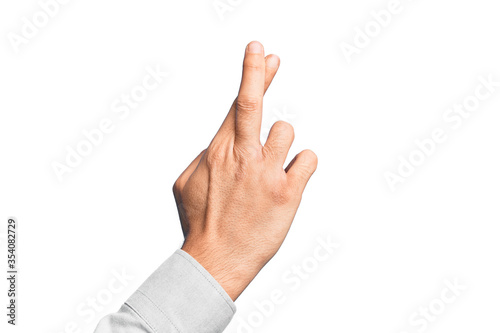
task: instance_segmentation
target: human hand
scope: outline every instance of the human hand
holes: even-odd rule
[[[262,116],[263,97],[279,68],[279,58],[274,55],[264,56],[263,46],[256,41],[247,46],[243,66],[243,74],[239,93],[222,125],[210,144],[188,167],[175,182],[173,189],[185,238],[182,248],[202,265],[219,283],[234,301],[263,267],[277,252],[285,238],[298,208],[305,187],[317,164],[317,157],[312,151],[306,150],[300,153],[283,169],[287,155],[294,138],[294,129],[289,123],[279,121],[274,124],[263,147],[260,142],[260,131]]]

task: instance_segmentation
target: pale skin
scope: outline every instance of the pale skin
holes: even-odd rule
[[[242,79],[239,93],[223,123],[208,147],[199,154],[175,182],[173,189],[185,239],[182,249],[199,262],[217,281],[234,301],[276,253],[285,239],[300,203],[306,185],[317,166],[317,157],[311,150],[303,150],[284,169],[284,164],[294,138],[294,128],[289,124],[280,120],[274,124],[264,146],[260,142],[260,132],[262,117],[263,97],[277,72],[280,62],[276,55],[265,56],[263,46],[258,42],[250,42],[245,51]]]

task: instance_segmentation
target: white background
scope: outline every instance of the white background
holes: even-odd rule
[[[99,318],[117,309],[149,274],[183,242],[171,188],[175,179],[214,136],[239,88],[242,58],[246,44],[255,39],[281,58],[281,68],[266,97],[263,125],[268,127],[281,115],[295,126],[296,137],[289,159],[303,149],[310,148],[319,156],[319,167],[307,188],[293,226],[281,250],[236,302],[238,313],[226,332],[237,332],[239,324],[253,316],[251,332],[418,332],[408,319],[421,307],[437,304],[448,278],[468,287],[423,332],[492,332],[500,330],[499,210],[500,87],[456,130],[442,119],[446,110],[474,93],[481,75],[500,81],[499,10],[497,1],[401,0],[401,11],[349,63],[340,48],[342,42],[353,44],[356,30],[373,20],[369,13],[387,8],[389,1],[287,1],[243,0],[220,18],[211,1],[120,1],[74,0],[60,7],[58,13],[16,52],[7,34],[21,34],[24,16],[29,19],[42,9],[36,0],[1,1],[0,9],[0,115],[0,215],[3,237],[8,215],[19,220],[19,326],[7,329],[3,305],[1,331],[63,333],[67,324],[74,321],[81,332],[92,332]],[[384,178],[384,172],[396,172],[400,155],[407,158],[417,147],[413,141],[427,139],[436,126],[445,130],[448,138],[393,192]],[[111,118],[116,126],[81,164],[59,181],[51,165],[55,161],[64,163],[67,146],[75,147],[84,137],[81,131],[95,129],[103,118]],[[148,66],[158,66],[171,75],[122,121],[111,109],[112,102],[141,82]],[[295,265],[312,256],[318,237],[338,240],[342,246],[307,277],[296,291],[282,277]],[[104,296],[115,271],[124,270],[134,278],[90,319],[78,312],[91,297]],[[286,300],[265,317],[254,304],[268,299],[274,288],[285,292]],[[2,278],[1,305],[7,301],[5,282]],[[5,238],[0,238],[3,264],[5,268]]]

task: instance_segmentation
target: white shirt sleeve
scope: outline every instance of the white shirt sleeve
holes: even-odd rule
[[[178,250],[161,265],[139,288],[125,303],[118,312],[109,315],[101,319],[94,333],[209,333],[222,332],[231,320],[236,310],[234,303],[217,281],[192,257],[182,250]]]

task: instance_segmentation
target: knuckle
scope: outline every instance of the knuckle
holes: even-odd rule
[[[261,101],[258,98],[249,96],[239,96],[236,102],[236,106],[237,110],[242,111],[253,111],[257,110],[260,106]]]
[[[234,171],[235,179],[239,181],[247,181],[257,183],[262,175],[262,170],[261,168],[265,166],[265,161],[266,159],[263,146],[255,146],[247,145],[249,146],[235,145],[233,148],[233,159],[234,165],[231,170]],[[270,181],[264,172],[265,185],[269,185]]]
[[[208,149],[206,153],[206,162],[208,166],[208,167],[212,168],[216,167],[220,165],[224,162],[225,158],[225,153],[222,149],[218,148],[211,148],[213,149]]]
[[[234,180],[236,180],[238,182],[245,182],[249,176],[249,170],[248,163],[239,163],[235,169],[234,172]]]
[[[243,66],[245,70],[256,71],[261,71],[265,69],[265,64],[260,61],[256,61],[253,59],[246,59],[246,60],[243,65]]]
[[[240,166],[240,168],[244,168],[246,170],[252,170],[261,163],[265,161],[265,156],[264,147],[260,146],[254,146],[246,145],[248,146],[240,145],[235,145],[233,149],[233,155],[235,159],[236,164]]]

